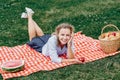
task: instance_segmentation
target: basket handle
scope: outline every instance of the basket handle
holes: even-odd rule
[[[116,28],[117,31],[119,31],[118,27],[112,24],[109,24],[105,26],[102,28],[101,34],[102,34],[105,28],[108,27],[112,27]]]

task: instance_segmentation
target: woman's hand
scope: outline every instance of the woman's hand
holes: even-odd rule
[[[71,48],[72,44],[72,40],[74,35],[74,33],[72,33],[71,36],[70,40],[68,41],[67,46],[70,46]]]
[[[71,35],[71,37],[67,44],[67,58],[72,59],[74,58],[74,53],[72,49],[72,41],[74,34],[73,32]]]
[[[75,59],[62,59],[62,62],[71,62],[80,63],[84,63],[85,59],[84,61],[77,59],[73,58]]]

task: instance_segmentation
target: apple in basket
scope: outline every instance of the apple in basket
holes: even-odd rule
[[[105,33],[104,40],[113,40],[117,37],[115,36],[118,36],[119,32],[118,34],[115,32],[107,32],[109,33]]]
[[[22,70],[24,67],[24,60],[12,60],[10,61],[4,62],[1,66],[2,70],[6,72],[16,72]]]
[[[113,33],[109,33],[108,36],[109,37],[114,36],[112,37],[116,36],[116,32],[111,32]]]
[[[119,35],[119,33],[113,32],[112,32],[109,34],[108,35],[109,40],[113,40],[117,38]]]

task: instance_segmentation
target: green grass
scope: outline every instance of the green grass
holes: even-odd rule
[[[120,1],[118,0],[1,0],[0,3],[0,12],[1,10],[0,17],[0,46],[13,46],[25,44],[28,40],[27,25],[27,20],[25,19],[20,19],[21,13],[26,10],[24,9],[26,6],[32,8],[35,12],[33,19],[39,24],[45,33],[50,33],[54,31],[55,25],[56,27],[59,23],[66,22],[70,23],[75,26],[76,32],[79,31],[83,31],[84,34],[93,38],[98,39],[98,37],[101,33],[101,29],[106,25],[112,23],[110,24],[115,24],[120,30]],[[13,78],[8,80],[120,80],[120,56],[119,54],[117,55],[92,62],[86,64],[76,65],[72,65],[62,68],[51,71],[41,71],[30,75],[25,77]],[[0,76],[0,79],[2,80],[2,76]]]

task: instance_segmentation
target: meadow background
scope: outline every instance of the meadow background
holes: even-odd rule
[[[0,0],[0,46],[8,46],[13,47],[13,46],[25,44],[28,40],[27,23],[27,19],[20,19],[21,13],[25,11],[25,7],[29,7],[33,9],[35,13],[33,17],[34,19],[43,30],[45,33],[49,33],[53,32],[55,27],[60,23],[65,22],[67,22],[75,26],[76,32],[79,31],[83,31],[83,33],[87,36],[89,36],[95,39],[98,39],[98,37],[101,33],[101,29],[106,25],[109,24],[113,24],[117,26],[120,30],[120,0]],[[120,80],[120,54],[119,54],[117,55],[92,62],[84,64],[75,65],[71,65],[66,67],[57,69],[52,71],[43,71],[37,72],[25,77],[13,78],[8,80]],[[111,29],[106,29],[105,32],[109,30],[116,30],[109,28]],[[0,76],[0,80],[2,80],[2,76]]]

